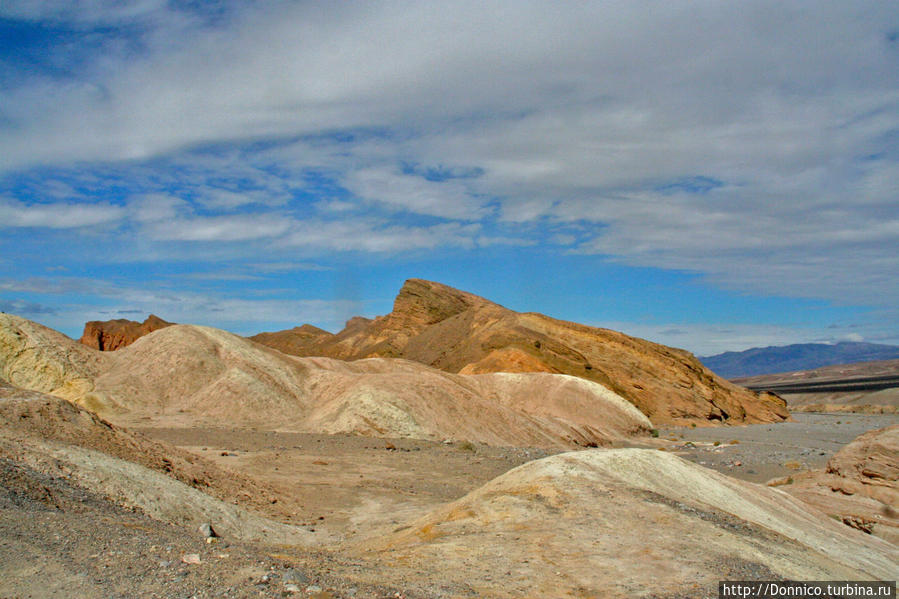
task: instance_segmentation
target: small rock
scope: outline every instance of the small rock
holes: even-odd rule
[[[200,564],[201,560],[199,554],[194,553],[192,554],[185,554],[181,556],[181,561],[186,564]]]
[[[308,577],[301,570],[295,569],[288,569],[283,573],[282,577],[285,583],[289,583],[304,584],[308,582]]]
[[[317,593],[322,591],[321,587],[317,585],[311,585],[306,588],[306,592],[311,594],[313,593]]]
[[[294,594],[296,593],[300,593],[301,591],[300,587],[296,584],[291,583],[284,585],[284,588],[285,592]]]
[[[213,528],[210,523],[204,523],[199,526],[198,530],[204,537],[209,538],[214,538],[219,536]]]

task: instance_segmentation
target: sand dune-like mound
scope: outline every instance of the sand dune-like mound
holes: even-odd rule
[[[50,330],[23,320],[15,331],[33,328],[44,336],[30,341],[29,360],[22,360],[20,351],[0,354],[0,364],[15,374],[30,369],[62,374],[49,381],[21,376],[22,386],[50,392],[63,390],[71,400],[117,423],[148,426],[233,425],[301,432],[350,433],[387,437],[466,440],[497,445],[560,447],[603,445],[631,435],[648,434],[651,424],[636,408],[600,384],[561,375],[527,374],[455,375],[402,359],[367,359],[350,363],[335,359],[294,357],[214,328],[178,324],[160,329],[115,352],[98,353]],[[3,334],[18,340],[14,331]]]
[[[219,467],[183,450],[147,439],[141,435],[116,427],[86,410],[58,397],[21,389],[0,380],[0,458],[66,479],[161,520],[194,527],[203,522],[215,522],[218,531],[233,538],[268,540],[272,542],[307,540],[308,535],[287,525],[283,525],[251,513],[233,504],[266,511],[283,518],[271,505],[272,490],[251,478]]]
[[[897,548],[830,520],[780,491],[729,478],[661,451],[618,449],[566,453],[525,464],[389,536],[363,545],[362,550],[379,552],[382,565],[468,586],[473,595],[499,597],[560,597],[698,596],[713,590],[720,579],[894,579],[899,573]]]
[[[79,342],[84,345],[102,351],[113,351],[129,345],[141,337],[151,332],[173,324],[151,314],[143,323],[124,319],[119,319],[104,321],[90,321],[85,324],[84,330]]]
[[[213,328],[180,325],[160,330],[117,352],[113,363],[97,380],[91,403],[117,413],[173,424],[232,424],[306,432],[353,433],[377,436],[467,440],[498,445],[564,446],[602,444],[633,434],[647,434],[651,424],[638,410],[602,386],[555,375],[519,375],[513,382],[508,375],[467,376],[453,375],[405,360],[373,359],[350,363],[328,358],[295,358]]]
[[[824,471],[816,471],[795,477],[794,483],[780,487],[849,525],[899,544],[899,424],[885,428],[867,432],[843,448],[829,460]]]
[[[106,357],[77,343],[58,332],[28,320],[10,314],[0,313],[0,377],[19,387],[48,393],[68,399],[81,397],[93,389],[93,381],[106,365]]]
[[[532,313],[517,313],[480,297],[433,282],[411,279],[400,290],[391,313],[370,321],[354,319],[338,335],[300,329],[260,335],[253,338],[287,353],[303,356],[325,356],[349,360],[370,357],[397,357],[412,360],[452,373],[475,374],[499,372],[543,372],[569,375],[600,383],[635,405],[656,424],[774,422],[789,418],[785,403],[775,395],[755,393],[717,377],[688,352],[659,345],[609,330],[589,327]]]
[[[115,410],[145,415],[159,415],[192,412],[192,417],[222,422],[254,424],[276,422],[286,414],[301,412],[306,406],[305,380],[306,370],[292,358],[218,329],[188,325],[175,325],[154,332],[139,339],[133,344],[110,355],[109,365],[96,380],[96,390],[91,400],[98,409],[113,416]]]

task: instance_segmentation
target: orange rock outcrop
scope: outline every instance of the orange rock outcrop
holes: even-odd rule
[[[78,341],[84,345],[102,351],[113,351],[129,345],[146,334],[173,324],[151,314],[143,323],[124,319],[120,319],[105,321],[91,321],[86,323],[82,336]]]
[[[451,373],[542,372],[572,375],[602,384],[633,403],[656,424],[756,423],[781,421],[790,418],[784,401],[775,395],[754,392],[724,380],[705,368],[692,354],[613,331],[555,319],[537,313],[518,313],[478,296],[433,282],[410,278],[400,290],[391,313],[368,321],[353,319],[347,328],[335,335],[298,334],[295,342],[288,341],[291,331],[275,333],[279,341],[271,347],[300,356],[324,356],[348,360],[372,357],[393,357],[413,360]],[[267,344],[267,338],[258,336],[252,339]]]

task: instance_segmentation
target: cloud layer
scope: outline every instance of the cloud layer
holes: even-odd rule
[[[103,229],[133,235],[145,255],[206,257],[243,253],[295,252],[309,260],[334,251],[388,254],[535,244],[556,251],[593,255],[619,263],[698,273],[717,286],[750,293],[809,297],[888,310],[899,303],[899,6],[889,2],[661,2],[543,3],[539,2],[359,3],[232,2],[209,9],[188,2],[4,2],[0,18],[45,32],[2,56],[0,106],[0,228]],[[43,39],[40,69],[20,58]]]

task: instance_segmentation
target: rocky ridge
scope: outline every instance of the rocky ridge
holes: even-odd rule
[[[694,424],[774,422],[789,418],[785,402],[773,394],[753,392],[717,377],[689,353],[612,331],[558,320],[537,313],[518,313],[478,296],[429,281],[409,279],[396,297],[392,313],[370,320],[354,320],[338,334],[299,334],[286,331],[253,338],[284,352],[302,356],[325,356],[346,360],[374,357],[405,358],[451,373],[474,374],[501,372],[540,372],[571,375],[603,385],[634,404],[656,424]]]

